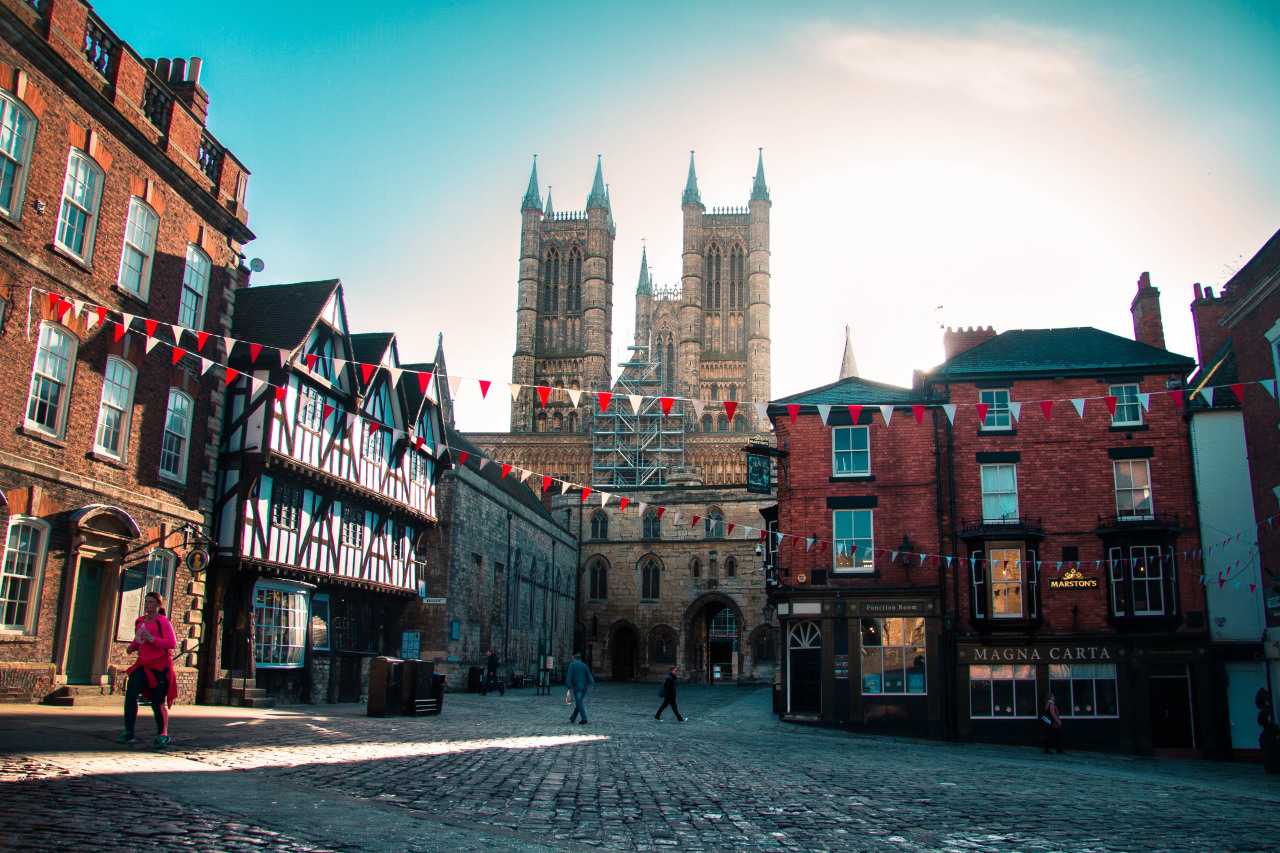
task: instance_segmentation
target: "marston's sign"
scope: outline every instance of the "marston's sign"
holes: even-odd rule
[[[1058,578],[1050,578],[1049,583],[1050,589],[1096,589],[1100,585],[1097,577],[1087,577],[1081,573],[1078,564],[1069,569]]]
[[[1083,645],[1047,645],[1024,647],[974,646],[959,646],[958,653],[960,661],[978,663],[1010,663],[1112,661],[1125,657],[1123,647],[1093,644]]]

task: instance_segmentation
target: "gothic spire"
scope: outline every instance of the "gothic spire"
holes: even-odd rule
[[[637,289],[637,295],[652,295],[651,279],[647,262],[647,247],[642,247],[642,258]]]
[[[757,168],[752,188],[751,201],[770,201],[770,197],[768,187],[765,181],[763,162],[762,148],[759,148]]]
[[[549,185],[545,203],[544,215],[549,218],[554,214],[552,199],[551,187]]]
[[[687,180],[682,196],[682,204],[693,204],[700,205],[702,204],[698,187],[694,159],[694,151],[691,150]]]
[[[598,154],[594,178],[590,194],[587,199],[586,209],[601,208],[608,209],[608,200],[602,173],[602,157]]]
[[[522,212],[528,210],[541,210],[542,204],[538,184],[536,168],[536,155],[535,155],[527,189],[523,199],[521,208]]]
[[[616,224],[613,217],[610,193],[608,183],[605,186],[605,204],[607,215],[606,219],[609,230],[610,236],[616,236]]]
[[[850,326],[846,324],[845,331],[845,343],[842,361],[840,371],[839,380],[859,377],[859,373],[851,342],[851,337]],[[764,199],[767,200],[767,193]]]

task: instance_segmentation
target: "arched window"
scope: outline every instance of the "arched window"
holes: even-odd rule
[[[734,612],[730,607],[724,607],[713,615],[709,629],[710,639],[737,639],[738,629]]]
[[[43,322],[41,326],[30,385],[25,425],[40,432],[61,438],[66,430],[67,413],[79,339],[65,327],[51,322]]]
[[[571,433],[578,433],[578,418],[577,413],[571,411],[567,417],[567,431]]]
[[[821,633],[816,623],[809,621],[794,623],[789,632],[789,648],[797,650],[821,648]]]
[[[140,198],[131,197],[126,223],[120,267],[117,282],[120,288],[145,300],[148,296],[159,218],[155,211]],[[0,134],[0,148],[3,140]],[[0,186],[0,196],[4,192]],[[0,162],[0,170],[4,164]]]
[[[674,348],[672,336],[668,335],[666,341],[666,355],[665,359],[666,369],[665,373],[666,381],[666,391],[669,395],[674,392],[675,364]]]
[[[702,432],[712,432],[713,423],[712,416],[708,414],[702,417]]]
[[[737,401],[737,388],[736,384],[731,384],[729,387],[729,394],[728,399],[731,401]]]
[[[543,282],[545,287],[553,289],[560,283],[560,258],[558,250],[554,247],[549,248],[544,260],[543,271]]]
[[[32,114],[21,104],[6,93],[0,93],[0,169],[0,211],[16,221],[21,215],[33,143],[38,123]]]
[[[199,330],[203,324],[211,267],[210,257],[193,244],[187,247],[186,263],[183,278],[180,308],[180,323],[189,328]]]
[[[602,510],[598,510],[591,516],[590,528],[592,540],[604,540],[608,539],[608,515]]]
[[[49,525],[44,521],[14,515],[10,517],[3,563],[0,567],[0,628],[31,634],[39,605],[38,598],[44,571],[49,529]]]
[[[608,594],[607,584],[608,570],[608,563],[602,558],[596,558],[588,567],[589,579],[589,599],[599,601],[607,600]]]
[[[735,432],[742,433],[747,431],[746,422],[745,418],[738,414],[734,419],[733,424]]]
[[[191,397],[176,389],[170,388],[161,446],[159,470],[161,477],[185,484],[193,415],[193,401]]]
[[[86,152],[72,148],[69,156],[55,238],[56,244],[88,264],[92,255],[103,182],[103,171],[89,156]]]
[[[706,280],[704,290],[704,310],[719,310],[720,306],[722,269],[721,268],[722,257],[718,246],[713,245],[708,249],[707,258]]]
[[[715,401],[719,399],[719,391],[717,383],[711,383],[710,388],[711,400]]]
[[[578,312],[582,310],[581,302],[582,256],[579,248],[575,245],[571,250],[568,262],[568,293],[566,309],[570,312]]]
[[[94,451],[121,461],[125,455],[129,439],[136,370],[132,365],[120,358],[113,356],[108,358],[104,378],[97,429],[95,434]]]
[[[730,295],[729,302],[731,308],[740,308],[744,306],[745,256],[740,246],[735,245],[731,251],[730,262]]]
[[[561,414],[558,412],[553,415],[551,427],[553,432],[558,433],[562,432],[563,428],[563,419]]]
[[[645,539],[661,539],[661,520],[656,511],[651,509],[645,512],[642,523],[642,537]]]
[[[728,432],[728,419],[726,415],[720,414],[717,419],[717,432]]]
[[[691,558],[690,563],[690,573],[691,577],[696,579],[701,577],[701,561],[697,556]]]
[[[547,416],[545,412],[539,412],[535,417],[535,432],[542,433],[547,432]]]
[[[724,537],[724,522],[723,513],[717,508],[713,508],[707,512],[707,514],[704,519],[704,528],[706,537],[718,539]]]
[[[736,558],[732,556],[728,556],[725,561],[725,576],[731,578],[736,576],[736,571],[737,567]]]
[[[650,661],[655,664],[674,664],[676,657],[676,644],[677,636],[674,630],[667,626],[656,626],[651,633],[650,646]]]
[[[641,600],[656,601],[660,598],[660,580],[661,566],[654,557],[648,557],[642,560],[640,568],[641,580]]]

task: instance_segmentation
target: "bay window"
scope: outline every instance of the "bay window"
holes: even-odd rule
[[[1176,571],[1173,550],[1157,544],[1131,544],[1108,547],[1108,579],[1110,587],[1110,608],[1113,617],[1148,617],[1171,616],[1177,614],[1176,585]]]
[[[986,551],[975,551],[970,554],[968,564],[970,575],[971,616],[976,620],[990,620],[989,625],[1004,622],[1024,625],[1027,620],[1038,620],[1040,611],[1039,578],[1039,567],[1036,550],[1024,547],[1022,542],[988,542]]]
[[[79,340],[65,327],[45,321],[41,325],[29,393],[25,422],[26,426],[60,439],[65,431],[67,409]]]
[[[833,572],[855,571],[872,571],[874,567],[874,559],[873,510],[867,509],[833,510],[834,547],[833,552]]]
[[[309,623],[308,592],[303,588],[280,582],[258,581],[254,591],[254,645],[255,663],[257,667],[282,669],[301,668],[304,664],[306,642]]]
[[[133,397],[136,378],[136,369],[123,359],[112,356],[107,359],[97,429],[95,435],[94,450],[117,460],[124,459],[129,437]]]
[[[1035,665],[986,665],[970,664],[969,669],[970,703],[970,718],[1037,718],[1038,713]]]
[[[863,695],[926,694],[926,671],[925,622],[922,617],[906,618],[865,618],[861,620],[862,643],[861,664],[862,690]]]
[[[103,182],[103,171],[84,151],[72,149],[69,155],[55,237],[55,244],[88,264],[92,255]]]
[[[849,427],[837,427],[832,430],[833,451],[832,466],[832,477],[870,475],[869,426],[851,426]]]

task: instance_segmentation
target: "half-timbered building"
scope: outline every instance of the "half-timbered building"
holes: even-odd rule
[[[366,692],[369,660],[379,654],[401,655],[400,623],[424,576],[425,530],[436,521],[435,487],[442,426],[434,387],[422,388],[418,370],[404,372],[392,333],[350,334],[339,281],[333,280],[246,289],[237,294],[233,329],[237,338],[265,345],[256,359],[251,348],[232,365],[242,373],[229,387],[224,445],[214,520],[217,549],[208,629],[219,634],[218,646],[204,660],[210,700],[249,704],[271,701],[358,701]]]

